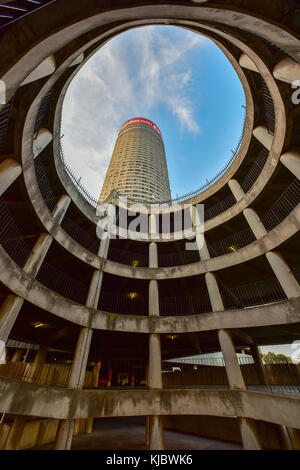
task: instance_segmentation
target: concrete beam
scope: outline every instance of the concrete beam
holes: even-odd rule
[[[1,408],[4,413],[26,416],[37,416],[58,419],[74,419],[99,418],[119,416],[148,416],[185,415],[237,417],[237,416],[270,422],[296,429],[300,429],[300,399],[298,395],[291,396],[252,391],[195,389],[186,390],[138,390],[132,389],[129,395],[127,390],[74,390],[28,383],[0,377],[0,398]]]
[[[273,76],[277,79],[285,82],[291,84],[295,81],[300,80],[300,64],[288,57],[284,57],[281,61],[277,63],[273,70]]]
[[[243,53],[242,53],[239,60],[239,65],[242,67],[253,71],[259,73],[259,71],[257,68],[257,67],[247,54]]]
[[[34,138],[33,143],[33,153],[35,159],[47,146],[52,140],[52,132],[45,128],[41,128],[38,132],[37,136]]]
[[[55,72],[56,68],[56,60],[54,54],[51,54],[38,65],[26,78],[21,84],[21,86],[22,86],[40,79],[46,76],[50,75]]]
[[[11,158],[6,158],[0,165],[0,195],[2,195],[8,188],[18,177],[22,172],[22,167],[18,162]]]

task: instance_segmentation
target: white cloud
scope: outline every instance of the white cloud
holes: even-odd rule
[[[192,77],[192,70],[184,63],[185,55],[192,48],[205,46],[209,40],[189,32],[172,28],[172,33],[156,27],[137,28],[116,38],[108,43],[90,59],[77,75],[69,87],[64,103],[62,129],[65,136],[63,142],[66,158],[76,173],[82,177],[82,182],[96,198],[99,195],[120,125],[128,119],[135,116],[146,116],[155,106],[164,105],[176,116],[182,129],[195,134],[201,131],[194,117],[193,104],[186,89]]]

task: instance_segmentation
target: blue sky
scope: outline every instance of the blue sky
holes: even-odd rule
[[[166,26],[150,26],[131,30],[111,40],[96,53],[81,69],[70,85],[64,103],[62,124],[63,142],[66,159],[93,196],[98,198],[119,129],[124,122],[133,117],[145,117],[155,122],[162,132],[166,152],[172,196],[181,195],[196,189],[217,173],[229,158],[239,138],[242,128],[244,93],[235,71],[225,56],[213,42],[199,35],[181,28]]]

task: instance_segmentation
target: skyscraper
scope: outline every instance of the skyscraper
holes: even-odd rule
[[[107,172],[100,197],[100,202],[102,202],[108,197],[112,190],[116,190],[120,194],[124,195],[131,199],[146,202],[161,202],[170,200],[171,198],[167,166],[164,145],[161,133],[159,129],[152,121],[142,118],[133,118],[123,124],[119,132],[110,163]]]

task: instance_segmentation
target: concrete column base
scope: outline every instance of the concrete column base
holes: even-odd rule
[[[93,418],[88,418],[86,421],[86,434],[91,434],[93,431]]]
[[[205,274],[205,279],[208,292],[213,312],[222,311],[224,311],[224,306],[217,281],[215,276],[214,273],[209,272]]]
[[[145,444],[148,446],[150,446],[150,417],[148,416],[146,416],[145,429]]]
[[[149,417],[150,427],[150,450],[165,450],[164,435],[163,420],[161,416],[151,416]]]
[[[161,340],[159,334],[150,334],[149,339],[149,384],[150,388],[158,389],[162,389],[162,383],[161,360]]]
[[[244,448],[244,450],[262,450],[262,446],[257,432],[256,425],[255,421],[253,419],[241,417],[242,418],[238,418],[241,435]]]
[[[13,423],[8,434],[6,442],[4,448],[6,450],[18,450],[24,430],[26,423],[26,417],[20,415],[15,418]]]
[[[0,340],[6,343],[20,310],[25,300],[15,295],[8,295],[2,305],[0,311]]]
[[[281,435],[282,445],[283,450],[293,450],[293,448],[286,426],[280,426],[280,431]]]
[[[288,265],[283,258],[279,252],[272,251],[267,253],[266,252],[266,257],[273,271],[279,282],[287,297],[287,298],[291,298],[299,296],[300,292],[300,287],[296,279]]]
[[[300,429],[290,428],[292,427],[288,427],[286,428],[290,439],[293,450],[300,450]]]
[[[229,384],[231,389],[237,389],[246,390],[246,386],[244,380],[238,361],[236,354],[235,348],[230,332],[223,329],[218,331],[218,335],[222,353],[224,358],[225,366]]]
[[[60,421],[54,446],[54,450],[70,450],[71,448],[74,431],[74,424],[75,426],[74,420],[64,420]]]

